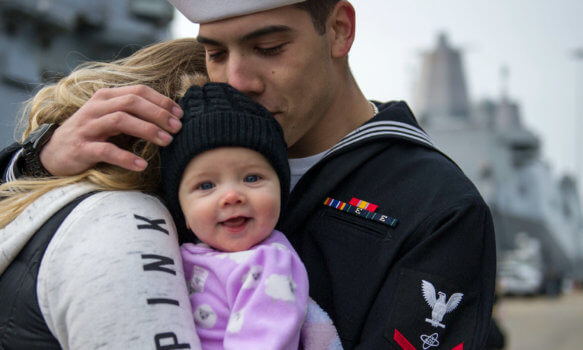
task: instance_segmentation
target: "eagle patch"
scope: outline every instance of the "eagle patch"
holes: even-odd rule
[[[460,288],[441,276],[409,269],[401,269],[394,296],[390,308],[390,314],[385,336],[397,349],[417,350],[442,349],[450,350],[454,349],[459,350],[472,347],[474,339],[474,333],[477,294]]]
[[[455,293],[450,296],[449,300],[446,299],[446,294],[440,290],[436,296],[436,291],[432,283],[422,279],[422,292],[425,300],[432,310],[431,319],[426,318],[425,321],[433,325],[431,326],[445,328],[446,326],[441,323],[445,314],[454,310],[460,303],[463,297],[463,293]]]

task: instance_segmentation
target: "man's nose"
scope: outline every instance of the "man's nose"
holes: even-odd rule
[[[252,97],[261,94],[264,90],[264,84],[259,69],[256,64],[249,61],[244,55],[232,54],[229,58],[226,77],[228,85],[229,84],[238,90]]]

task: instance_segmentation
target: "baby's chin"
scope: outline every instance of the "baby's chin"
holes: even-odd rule
[[[249,232],[245,232],[245,234],[238,238],[233,237],[227,242],[223,241],[219,246],[215,246],[215,249],[221,250],[221,251],[233,253],[238,252],[246,251],[251,249],[264,241],[271,235],[272,229],[268,233],[256,234],[249,234]]]

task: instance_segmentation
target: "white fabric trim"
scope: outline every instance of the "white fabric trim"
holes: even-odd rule
[[[388,135],[404,137],[423,143],[431,147],[435,148],[435,146],[427,134],[420,129],[405,123],[392,121],[379,121],[366,124],[353,131],[347,135],[325,154],[326,157],[328,155],[362,140],[383,135]]]
[[[231,0],[168,0],[173,5],[187,18],[194,23],[205,23],[238,16],[269,10],[305,1],[306,0],[239,0],[235,1]]]
[[[14,172],[14,168],[19,157],[23,151],[22,147],[12,158],[7,168],[5,176],[5,182],[11,182],[15,180],[16,178]]]
[[[289,159],[291,174],[290,192],[294,188],[304,174],[313,166],[325,157],[349,146],[367,139],[382,136],[395,136],[407,138],[425,144],[430,147],[436,148],[429,136],[421,129],[406,123],[393,121],[378,121],[366,124],[356,129],[348,134],[343,138],[334,146],[328,150],[318,154],[305,158]]]

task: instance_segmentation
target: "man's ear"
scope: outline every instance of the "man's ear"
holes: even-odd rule
[[[346,1],[339,1],[332,10],[327,21],[328,34],[331,41],[331,53],[333,58],[341,58],[347,56],[354,41],[355,35],[355,11],[352,5]]]

